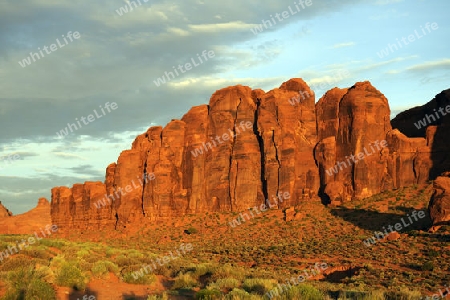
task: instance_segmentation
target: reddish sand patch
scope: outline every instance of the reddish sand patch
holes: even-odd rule
[[[57,299],[62,300],[75,300],[79,299],[81,300],[84,295],[93,295],[98,299],[122,300],[130,298],[131,299],[146,300],[149,294],[158,294],[164,292],[164,287],[162,283],[164,279],[162,276],[157,276],[158,281],[150,285],[138,285],[121,282],[119,278],[112,273],[110,273],[109,279],[94,279],[90,281],[85,292],[74,291],[73,289],[65,287],[61,287],[57,289]]]

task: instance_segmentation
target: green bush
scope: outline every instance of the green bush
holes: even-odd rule
[[[277,285],[277,281],[272,279],[266,279],[254,278],[252,279],[248,279],[244,280],[243,285],[242,284],[243,289],[250,293],[254,293],[262,295],[264,294],[273,288]]]
[[[5,259],[1,265],[0,263],[0,270],[3,271],[11,271],[20,269],[24,267],[34,267],[35,263],[34,264],[33,260],[28,257],[21,254],[17,254]]]
[[[167,300],[169,299],[167,293],[164,292],[162,295],[149,295],[147,299],[148,300]]]
[[[60,286],[70,287],[76,290],[84,290],[86,286],[85,277],[83,273],[74,263],[64,262],[61,267],[57,272],[56,279],[56,284]]]
[[[258,300],[265,299],[260,296],[256,295],[249,294],[249,293],[241,289],[236,288],[226,295],[225,299],[230,300]]]
[[[51,247],[55,248],[60,249],[68,244],[64,241],[62,241],[54,239],[43,239],[39,241],[41,245],[49,247]]]
[[[422,296],[420,292],[418,291],[412,291],[406,288],[402,288],[401,290],[396,292],[392,291],[393,292],[387,292],[385,297],[386,299],[405,300],[418,300],[422,299]]]
[[[220,290],[224,290],[224,289],[228,290],[232,290],[240,286],[240,281],[236,279],[232,278],[226,278],[224,279],[219,279],[215,282],[207,286],[210,288],[214,288]]]
[[[135,284],[142,284],[144,285],[151,284],[157,280],[156,276],[154,274],[150,274],[142,273],[142,276],[134,272],[136,271],[125,271],[122,276],[122,280],[126,283]]]
[[[6,281],[8,286],[7,292],[2,299],[12,300],[21,299],[27,300],[44,299],[52,300],[56,299],[55,291],[50,284],[44,281],[40,272],[36,272],[32,267],[24,267],[19,270],[8,273]]]
[[[321,300],[325,299],[325,297],[323,293],[317,289],[312,286],[304,284],[300,284],[302,285],[293,286],[282,293],[280,293],[280,300],[300,299],[305,300]]]
[[[119,267],[115,264],[112,262],[103,260],[99,260],[101,261],[98,261],[93,265],[91,270],[93,275],[98,278],[102,278],[106,276],[111,272],[115,274],[119,273]]]
[[[56,299],[56,297],[55,292],[50,284],[38,278],[34,278],[30,283],[27,290],[25,299],[31,299],[29,300],[40,299],[44,299],[49,300]]]
[[[191,274],[187,273],[188,274],[181,274],[176,277],[173,285],[172,288],[173,289],[192,288],[197,286],[198,284],[197,280],[194,279]]]
[[[223,279],[228,278],[234,278],[241,281],[245,278],[247,272],[245,271],[247,270],[242,267],[234,267],[227,263],[227,264],[222,265],[216,269],[212,277],[213,280]]]
[[[133,265],[137,265],[142,263],[140,259],[132,258],[134,257],[127,257],[126,255],[122,254],[118,255],[113,261],[120,267],[128,266]]]
[[[434,268],[434,266],[432,262],[425,262],[422,266],[422,268],[421,266],[422,271],[432,271]]]
[[[216,271],[217,267],[216,267],[211,264],[207,263],[203,263],[195,266],[195,270],[193,275],[197,277],[199,276],[210,275],[211,275]]]
[[[45,249],[41,246],[37,247],[30,247],[22,250],[21,253],[21,254],[31,256],[29,257],[36,258],[46,259],[48,260],[52,258],[53,257],[50,252]]]
[[[189,227],[189,228],[185,230],[185,233],[190,234],[194,234],[198,232],[198,231],[197,229],[193,227]]]

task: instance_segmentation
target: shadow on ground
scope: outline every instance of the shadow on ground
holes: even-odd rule
[[[348,269],[344,270],[337,270],[333,272],[326,275],[325,274],[325,278],[320,281],[326,281],[332,283],[340,283],[346,278],[350,278],[355,275],[359,274],[359,270],[363,269],[361,268],[363,267],[349,267]]]
[[[402,224],[402,230],[399,232],[408,232],[414,230],[428,230],[431,226],[431,220],[427,211],[422,209],[425,213],[425,217],[421,219],[416,215],[417,221],[411,214],[415,209],[414,208],[398,207],[396,209],[403,211],[405,214],[385,213],[370,210],[358,209],[351,209],[343,207],[339,207],[331,210],[332,214],[363,229],[373,231],[384,231],[383,227],[387,228],[389,225],[393,226],[397,223]],[[412,221],[409,221],[408,214]],[[416,210],[418,212],[421,210]]]
[[[145,300],[149,297],[147,296],[137,296],[133,293],[129,294],[124,294],[123,296],[123,300]]]
[[[69,295],[69,300],[98,300],[98,294],[95,292],[87,288],[85,291],[81,291],[73,290]]]

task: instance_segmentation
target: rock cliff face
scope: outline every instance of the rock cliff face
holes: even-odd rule
[[[450,225],[450,172],[445,172],[434,181],[433,185],[434,191],[429,204],[429,212],[432,222],[433,226],[430,231],[435,231],[443,225]]]
[[[369,196],[381,191],[428,180],[430,172],[435,167],[432,157],[434,131],[428,129],[426,138],[409,138],[397,130],[392,130],[389,119],[390,111],[387,99],[368,82],[361,82],[348,89],[332,89],[315,104],[314,94],[302,79],[291,79],[268,93],[239,85],[218,90],[212,96],[208,105],[195,106],[180,120],[173,120],[164,127],[152,127],[135,139],[130,150],[122,151],[117,162],[107,166],[105,182],[90,182],[75,184],[72,188],[58,187],[52,189],[51,217],[53,221],[62,231],[71,229],[124,228],[131,224],[143,224],[190,214],[219,211],[242,211],[271,199],[279,193],[289,192],[290,197],[279,203],[278,208],[295,206],[303,202],[321,198],[326,202],[336,203]],[[350,157],[361,152],[366,153],[365,158],[354,162]],[[384,139],[387,144],[383,148],[379,145]]]
[[[414,139],[414,145],[406,144],[401,147],[403,150],[410,149],[409,159],[407,159],[408,165],[412,164],[414,169],[415,177],[420,181],[424,181],[430,179],[435,180],[433,185],[434,191],[429,204],[429,211],[433,226],[432,231],[436,230],[442,225],[450,225],[450,173],[445,171],[450,171],[450,143],[448,142],[450,134],[450,89],[437,94],[434,99],[422,106],[415,107],[405,111],[396,116],[392,121],[392,125],[411,137],[419,137]],[[412,153],[413,149],[420,149],[416,155]]]
[[[434,99],[422,106],[415,107],[398,114],[392,121],[393,128],[397,128],[408,137],[419,137],[415,140],[415,144],[419,143],[420,153],[414,157],[413,163],[415,172],[420,181],[424,181],[428,179],[435,179],[444,172],[450,170],[450,144],[448,140],[450,133],[450,88],[436,95]]]

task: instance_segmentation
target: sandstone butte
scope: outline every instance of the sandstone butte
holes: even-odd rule
[[[52,223],[50,213],[50,204],[48,200],[44,198],[40,198],[36,207],[28,212],[14,216],[8,211],[0,204],[0,232],[3,234],[32,234],[36,232],[40,234],[40,230],[45,228],[46,225],[51,225]],[[7,214],[4,213],[5,209],[7,212]]]
[[[164,127],[157,126],[136,137],[130,149],[122,152],[117,161],[106,167],[105,182],[87,182],[69,187],[56,187],[51,190],[51,222],[57,225],[61,233],[76,230],[83,231],[95,229],[123,229],[135,224],[141,225],[191,214],[201,214],[207,212],[238,212],[263,203],[279,193],[289,192],[291,197],[278,205],[279,209],[294,207],[305,201],[321,201],[333,205],[370,196],[383,191],[425,182],[450,169],[449,145],[446,139],[450,133],[446,128],[449,118],[444,118],[420,131],[414,129],[413,124],[434,108],[450,104],[450,90],[443,91],[427,104],[404,112],[391,121],[388,99],[366,80],[346,89],[335,88],[330,90],[315,104],[315,94],[302,79],[295,78],[268,92],[239,85],[218,90],[212,95],[209,104],[192,107],[180,120],[173,120]],[[449,220],[449,192],[450,178],[436,180],[436,191],[430,209],[432,218],[438,222]],[[348,156],[370,149],[370,143],[386,140],[388,146],[376,151],[371,155],[331,175],[326,172],[338,162],[347,161]],[[155,178],[132,190],[99,208],[95,204],[106,195],[113,195],[120,188],[125,189],[132,181],[154,172]],[[230,135],[230,131],[237,134],[206,151],[203,146],[217,136]],[[310,95],[292,105],[289,100],[298,96],[300,92]],[[196,148],[203,148],[203,155],[192,155]],[[0,225],[0,231],[11,230],[11,225]],[[242,124],[252,124],[243,130]],[[22,215],[31,214],[34,210]]]

